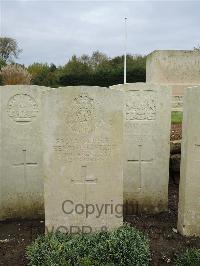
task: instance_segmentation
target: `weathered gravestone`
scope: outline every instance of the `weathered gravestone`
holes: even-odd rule
[[[113,92],[107,88],[79,86],[81,87],[68,87],[55,89],[47,94],[44,98],[44,108],[43,133],[44,139],[45,201],[45,218],[46,230],[56,230],[72,232],[87,232],[117,227],[122,224],[123,182],[122,163],[123,100],[119,91]]]
[[[172,88],[172,108],[176,111],[182,111],[182,106],[183,100],[182,100],[184,89],[192,85],[200,84],[200,51],[180,50],[159,50],[153,52],[147,56],[146,71],[146,79],[147,83],[154,83],[170,85]]]
[[[0,142],[1,140],[0,152],[0,220],[4,220],[10,218],[14,219],[19,218],[33,218],[42,217],[44,213],[43,186],[42,175],[42,156],[41,121],[41,95],[45,88],[37,86],[23,85],[17,85],[15,86],[4,86],[0,87],[0,110],[1,114],[0,123]]]
[[[154,213],[167,210],[168,204],[168,190],[169,168],[169,158],[170,148],[169,144],[170,138],[170,119],[171,89],[165,86],[161,86],[143,83],[133,83],[135,84],[118,85],[110,87],[116,90],[120,90],[124,92],[124,145],[125,149],[124,162],[124,202],[128,214],[140,212]]]
[[[181,175],[179,191],[179,199],[178,222],[178,230],[184,235],[190,236],[195,235],[200,236],[200,86],[192,87],[185,90],[183,114],[183,127],[182,146],[181,169]]]

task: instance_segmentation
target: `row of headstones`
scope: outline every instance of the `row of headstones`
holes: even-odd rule
[[[69,231],[74,230],[92,230],[109,229],[121,225],[123,220],[123,214],[148,213],[156,213],[168,210],[168,194],[170,139],[171,91],[170,87],[143,83],[119,85],[108,88],[79,86],[53,89],[36,86],[6,86],[0,87],[0,106],[1,110],[0,131],[1,140],[0,151],[0,220],[15,218],[37,218],[42,216],[44,209],[43,205],[45,199],[45,222],[47,230],[56,230],[62,227]],[[185,98],[183,137],[182,172],[180,191],[179,214],[179,229],[184,235],[200,234],[200,184],[198,176],[200,141],[200,124],[198,120],[200,112],[199,104],[200,94],[200,88],[192,88],[187,90]]]

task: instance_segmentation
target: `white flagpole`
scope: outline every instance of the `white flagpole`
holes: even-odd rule
[[[127,61],[126,63],[127,59],[127,19],[125,16],[125,44],[124,59],[124,84],[128,83],[127,82],[126,80],[127,70]]]

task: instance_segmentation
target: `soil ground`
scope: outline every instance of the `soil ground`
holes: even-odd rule
[[[173,265],[173,261],[188,248],[200,248],[200,238],[191,237],[191,238],[181,236],[180,234],[176,232],[178,196],[178,185],[172,183],[171,180],[169,188],[169,211],[161,214],[153,215],[130,216],[125,218],[125,220],[144,232],[149,237],[152,257],[151,265]],[[18,266],[28,265],[25,256],[25,248],[40,234],[44,233],[44,223],[37,220],[33,221],[20,221],[0,222],[0,265],[5,266]]]
[[[178,124],[172,124],[171,129],[171,139],[172,141],[181,139],[182,137],[182,124],[180,123],[176,123]]]
[[[152,257],[151,265],[173,265],[174,260],[189,248],[200,248],[200,238],[190,237],[190,238],[181,236],[176,230],[178,201],[178,184],[174,184],[172,180],[170,180],[169,191],[169,211],[167,212],[155,215],[141,215],[125,217],[125,220],[144,232],[149,237]],[[25,254],[25,248],[40,234],[44,233],[44,221],[33,220],[31,221],[10,221],[0,223],[0,265],[5,266],[20,266],[27,265]],[[181,126],[178,124],[172,127],[171,139],[175,140],[181,138]]]

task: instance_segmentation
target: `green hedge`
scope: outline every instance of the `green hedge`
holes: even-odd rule
[[[200,264],[200,249],[190,249],[192,250],[188,250],[179,258],[178,258],[175,264],[175,266],[199,266]]]
[[[29,247],[28,245],[26,253],[30,266],[49,266],[94,265],[129,265],[142,266],[149,265],[150,255],[149,242],[143,233],[128,225],[123,226],[110,232],[102,232],[94,234],[73,235],[58,233],[39,236]]]

